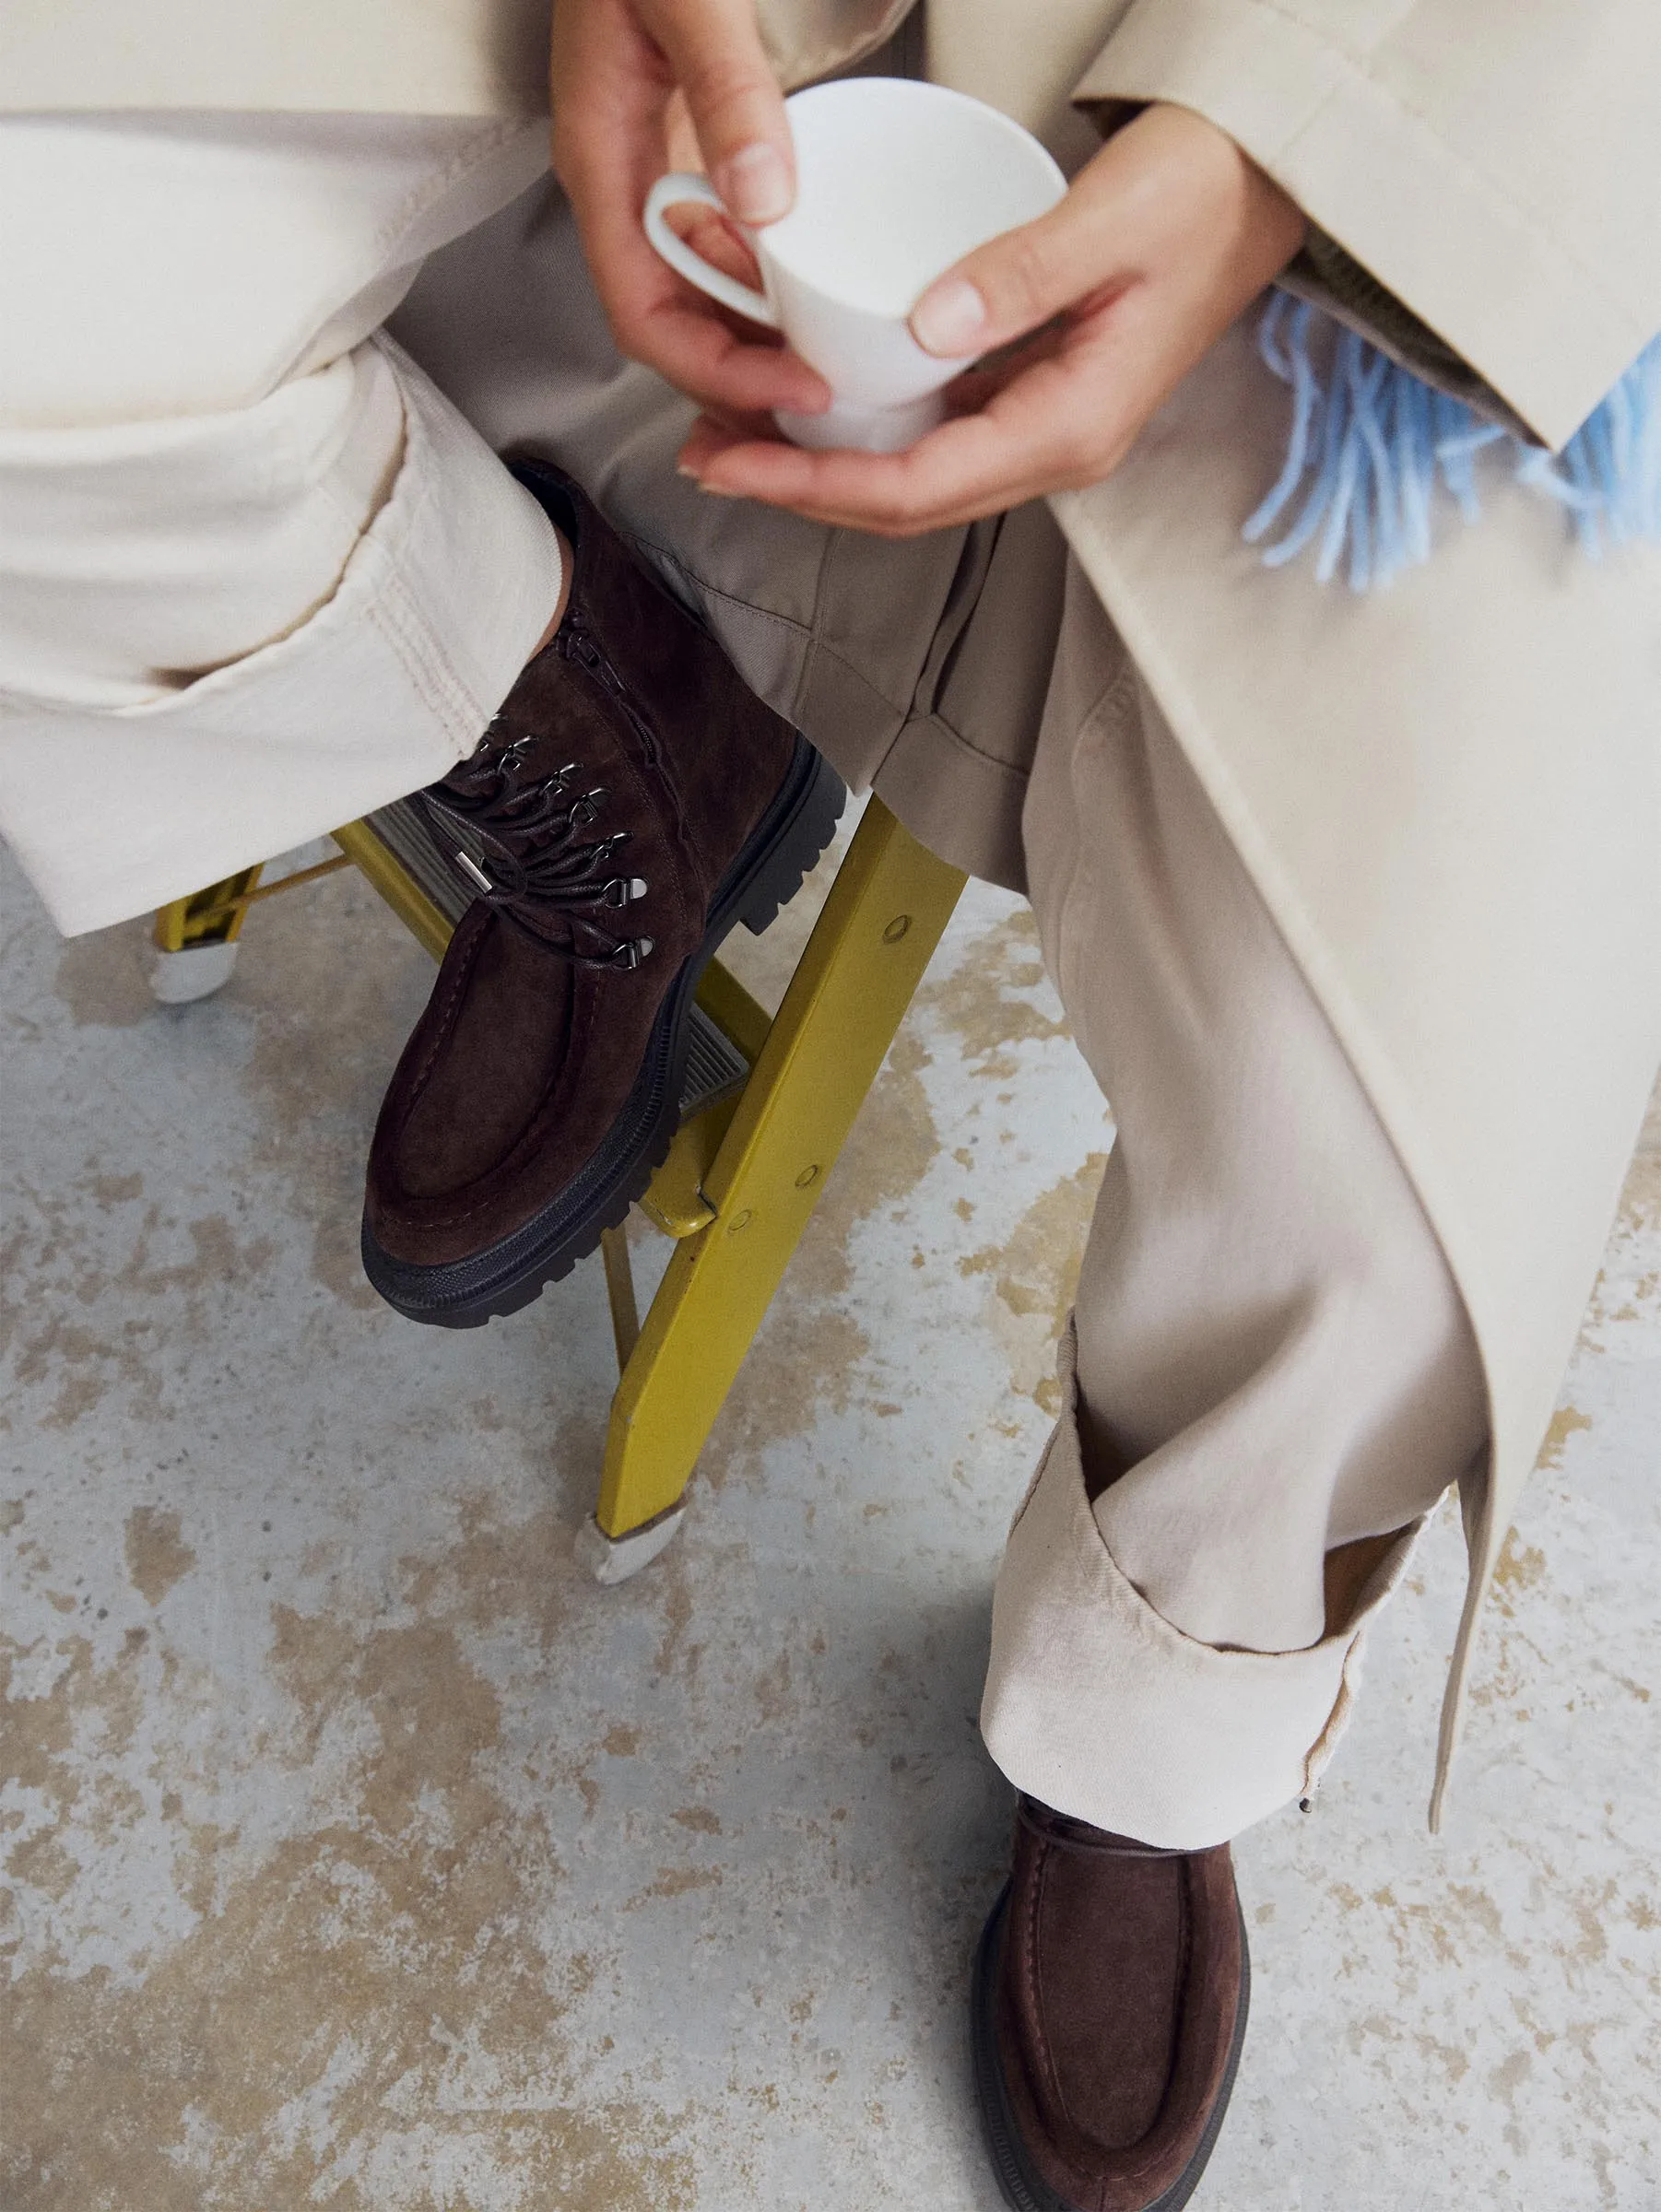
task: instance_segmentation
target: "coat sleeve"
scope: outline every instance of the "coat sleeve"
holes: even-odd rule
[[[1459,364],[1545,444],[1561,447],[1661,328],[1661,8],[1649,0],[1131,0],[1073,97],[1109,129],[1151,100],[1186,105],[1224,129],[1305,209],[1317,234],[1293,281],[1408,362],[1441,355],[1441,382],[1455,382]]]

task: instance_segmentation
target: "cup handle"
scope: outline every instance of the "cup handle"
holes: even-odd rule
[[[649,193],[642,220],[646,235],[655,251],[676,271],[700,289],[746,318],[772,329],[780,328],[777,313],[762,293],[723,272],[696,253],[665,221],[665,210],[673,206],[696,201],[725,215],[725,206],[707,178],[694,172],[674,172],[658,179]]]

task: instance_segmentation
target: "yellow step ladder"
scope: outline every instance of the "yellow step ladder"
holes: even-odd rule
[[[868,804],[775,1017],[769,1017],[719,960],[710,964],[699,991],[690,1082],[677,1138],[640,1204],[643,1214],[676,1247],[643,1321],[638,1316],[625,1230],[606,1230],[601,1246],[619,1365],[595,1512],[579,1535],[578,1553],[601,1583],[623,1581],[664,1549],[684,1516],[686,1484],[963,887],[964,875],[933,856],[874,797]],[[439,959],[473,890],[451,876],[407,800],[335,831],[339,855],[264,885],[253,868],[162,910],[156,922],[158,995],[178,1003],[214,989],[228,977],[243,916],[256,900],[353,863],[430,954]]]

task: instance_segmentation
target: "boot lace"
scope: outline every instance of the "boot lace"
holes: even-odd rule
[[[530,776],[525,759],[535,735],[506,742],[489,729],[475,752],[439,786],[422,794],[429,818],[447,854],[485,901],[543,947],[578,966],[628,971],[639,967],[654,948],[651,936],[624,935],[604,918],[645,897],[649,887],[643,878],[612,872],[617,853],[629,839],[628,830],[587,838],[610,795],[602,784],[581,790],[582,762],[571,761],[549,775]],[[548,936],[520,910],[529,909],[540,922],[558,914],[570,933],[564,941]]]

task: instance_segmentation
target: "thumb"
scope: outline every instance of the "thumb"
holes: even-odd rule
[[[761,226],[787,214],[794,201],[795,182],[792,143],[783,97],[759,35],[753,0],[656,0],[640,12],[683,93],[710,179],[732,215],[744,223]]]
[[[978,356],[1039,327],[1108,279],[1112,273],[1103,247],[1104,229],[1094,203],[1098,194],[1076,185],[1050,212],[988,242],[954,265],[927,288],[913,310],[909,325],[924,350],[943,358]]]

